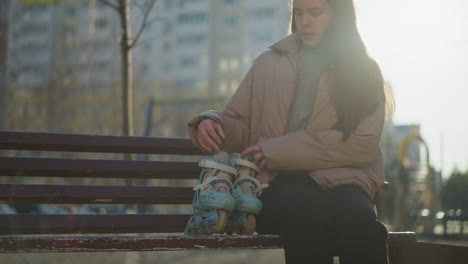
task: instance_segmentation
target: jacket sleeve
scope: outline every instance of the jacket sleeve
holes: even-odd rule
[[[190,136],[194,145],[200,147],[197,137],[197,130],[198,124],[207,118],[209,118],[222,125],[225,136],[225,138],[221,146],[221,149],[228,152],[241,152],[249,146],[251,111],[251,98],[253,78],[253,66],[247,74],[225,108],[225,110],[221,113],[211,110],[200,114],[193,119],[188,124],[188,128]]]
[[[380,149],[380,139],[385,119],[385,108],[383,102],[374,113],[362,120],[346,141],[342,141],[343,133],[336,129],[314,131],[310,130],[303,130],[261,142],[259,145],[266,158],[266,162],[268,170],[275,171],[301,170],[310,170],[349,166],[366,166],[378,157]]]

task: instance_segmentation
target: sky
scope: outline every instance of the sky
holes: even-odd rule
[[[468,15],[468,0],[355,0],[358,16],[358,28],[369,51],[382,68],[384,76],[391,85],[395,96],[396,110],[393,119],[394,124],[421,124],[421,136],[429,144],[431,163],[438,171],[442,166],[442,172],[445,177],[456,167],[461,170],[468,170]]]

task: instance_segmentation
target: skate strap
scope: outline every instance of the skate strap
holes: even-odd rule
[[[220,163],[205,159],[204,159],[200,161],[199,164],[200,167],[211,168],[226,172],[234,175],[237,176],[237,170],[234,168],[230,166],[226,165]]]
[[[260,170],[258,166],[253,162],[243,159],[235,159],[234,161],[236,165],[239,165],[250,168],[254,170],[258,173],[260,172]]]
[[[202,189],[202,193],[203,192],[209,189],[213,188],[213,187],[210,183],[214,181],[221,181],[227,183],[227,186],[224,183],[225,186],[230,188],[230,190],[232,190],[234,189],[234,185],[230,181],[225,178],[218,176],[211,176],[206,179],[200,184],[196,185],[193,189],[195,191]]]
[[[241,181],[245,180],[253,182],[255,186],[255,191],[253,191],[257,194],[260,194],[263,190],[269,187],[269,184],[261,184],[258,180],[253,177],[247,176],[240,176],[235,180],[234,185],[235,186]]]

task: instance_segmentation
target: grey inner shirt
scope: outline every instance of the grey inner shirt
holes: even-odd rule
[[[330,63],[329,56],[327,56],[325,48],[321,46],[313,47],[302,45],[298,53],[298,59],[297,66],[298,72],[297,81],[294,99],[290,109],[288,121],[288,134],[305,128],[307,122],[311,113],[315,95],[320,75],[324,71],[329,67]]]

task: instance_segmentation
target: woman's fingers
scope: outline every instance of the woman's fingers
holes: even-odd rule
[[[218,131],[217,126],[218,126],[222,127],[217,123],[214,121],[210,119],[204,119],[198,126],[198,138],[201,146],[203,146],[206,150],[210,152],[215,151],[220,151],[219,146],[222,142],[220,135]],[[220,128],[221,132],[221,135],[224,136],[224,134],[222,130],[222,128]]]
[[[220,145],[222,143],[221,139],[215,130],[215,128],[213,126],[209,125],[207,126],[206,127],[206,131],[209,137],[214,140],[217,144],[218,145]]]
[[[200,145],[202,145],[202,144],[206,147],[208,151],[219,151],[219,148],[217,144],[209,135],[204,129],[199,129],[198,132]]]
[[[215,122],[214,127],[218,135],[223,139],[225,139],[225,137],[223,129],[221,125],[217,123],[216,124]]]
[[[266,165],[266,161],[265,156],[258,145],[254,145],[254,146],[249,147],[246,149],[241,153],[241,157],[243,158],[248,155],[252,153],[255,153],[254,157],[254,161],[260,168],[264,168]]]
[[[249,154],[252,153],[259,152],[261,151],[259,147],[260,146],[255,145],[250,147],[249,147],[246,149],[241,153],[241,157],[243,158]]]
[[[257,152],[257,154],[255,154],[254,159],[254,160],[256,164],[260,164],[261,161],[264,160],[265,157],[263,153],[261,152]]]
[[[259,166],[260,170],[261,169],[265,168],[266,164],[266,160],[264,159],[263,159],[258,166]]]
[[[211,148],[206,144],[205,145],[205,141],[200,132],[200,130],[197,136],[198,140],[198,141],[201,147],[204,151],[211,152]]]
[[[202,142],[203,141],[199,139],[200,146],[201,146],[203,151],[208,152],[212,152],[212,150],[206,145]]]

